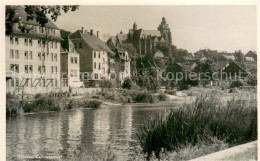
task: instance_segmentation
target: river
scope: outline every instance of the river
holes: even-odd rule
[[[98,109],[79,109],[68,111],[38,113],[20,116],[13,118],[7,119],[6,128],[6,148],[7,160],[27,160],[31,158],[36,158],[47,159],[49,158],[61,160],[70,160],[80,153],[86,154],[93,151],[97,151],[101,147],[110,147],[111,151],[116,155],[118,160],[131,160],[134,154],[135,149],[138,144],[136,134],[140,131],[140,127],[152,116],[159,114],[165,114],[171,107],[168,105],[158,107],[152,106],[134,106],[130,105],[120,106],[115,106],[103,105]]]

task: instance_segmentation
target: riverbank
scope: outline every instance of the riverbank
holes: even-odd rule
[[[191,154],[193,147],[203,147],[207,146],[210,147],[216,143],[214,142],[222,142],[230,147],[252,141],[257,140],[257,107],[256,98],[240,98],[224,99],[213,94],[205,94],[205,93],[200,96],[191,104],[185,104],[179,108],[174,109],[169,112],[167,116],[158,116],[151,119],[142,127],[142,132],[138,134],[139,141],[141,148],[147,159],[154,158],[159,158],[164,159],[164,154],[167,153],[186,151],[188,147]],[[212,150],[206,150],[202,148],[199,148],[198,152],[200,156],[221,150],[223,150],[218,145],[219,148],[207,148]],[[184,158],[180,158],[176,160],[187,160]],[[193,156],[199,157],[197,154]]]
[[[7,93],[6,102],[6,118],[27,113],[45,111],[53,111],[68,110],[78,108],[98,108],[101,104],[105,105],[116,106],[128,105],[137,107],[144,106],[156,107],[159,106],[172,106],[172,104],[178,104],[189,103],[193,101],[202,93],[214,94],[215,96],[220,97],[224,100],[228,100],[234,97],[249,97],[253,94],[245,91],[229,93],[220,89],[208,88],[193,88],[183,91],[166,91],[165,93],[161,92],[154,92],[133,90],[121,89],[104,89],[101,91],[92,94],[74,95],[69,96],[61,94],[59,97],[55,97],[52,95],[43,95],[37,94],[34,98],[30,98],[22,99]],[[90,103],[91,105],[86,105]]]

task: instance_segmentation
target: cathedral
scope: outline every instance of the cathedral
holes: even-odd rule
[[[157,43],[168,43],[172,44],[172,40],[171,33],[169,26],[167,23],[165,18],[163,17],[161,22],[157,29],[158,30],[150,30],[138,29],[137,24],[135,23],[133,24],[133,28],[129,30],[128,34],[125,34],[121,32],[115,36],[112,36],[107,42],[107,44],[116,46],[120,46],[120,44],[125,43],[130,43],[136,48],[137,52],[140,56],[144,56],[148,55],[152,56],[157,52],[156,47]]]

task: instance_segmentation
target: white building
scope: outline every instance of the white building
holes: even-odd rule
[[[15,93],[20,94],[22,93],[27,94],[31,94],[51,92],[55,92],[59,90],[60,84],[60,79],[58,75],[60,72],[60,42],[62,39],[60,35],[60,31],[58,27],[53,23],[49,20],[45,27],[41,27],[39,23],[34,20],[27,21],[26,19],[27,15],[23,7],[17,7],[17,13],[21,19],[22,24],[28,25],[33,28],[27,33],[21,32],[18,28],[18,24],[14,24],[14,32],[10,35],[5,35],[6,47],[6,86],[7,92]]]
[[[74,45],[70,39],[69,38],[65,40],[61,49],[61,74],[62,82],[61,80],[62,85],[61,86],[63,90],[67,90],[66,87],[81,87],[83,86],[83,82],[80,82],[80,58],[79,54],[75,49]]]

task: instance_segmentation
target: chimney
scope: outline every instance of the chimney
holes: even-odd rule
[[[84,28],[84,27],[82,27],[81,31],[83,34]]]
[[[93,29],[90,30],[90,35],[93,36]]]
[[[99,37],[99,31],[97,31],[97,37]]]

